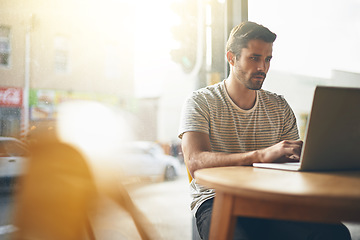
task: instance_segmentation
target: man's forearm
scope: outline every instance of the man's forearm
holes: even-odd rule
[[[252,151],[244,153],[223,153],[217,152],[203,151],[201,152],[193,153],[186,158],[187,164],[188,169],[191,175],[194,176],[194,172],[199,169],[206,168],[216,167],[229,166],[250,166],[255,162],[259,162],[259,155],[258,151]]]
[[[301,149],[302,145],[302,141],[293,141],[282,141],[274,145],[267,148],[247,152],[243,153],[223,153],[207,151],[193,151],[189,154],[185,154],[185,159],[186,159],[188,168],[192,177],[196,170],[204,168],[227,166],[244,166],[251,165],[256,162],[275,162],[298,161],[300,158]]]

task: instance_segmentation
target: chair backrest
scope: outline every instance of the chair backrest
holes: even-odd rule
[[[88,222],[88,208],[95,196],[96,190],[92,175],[86,162],[82,155],[74,148],[66,144],[55,141],[50,141],[33,144],[30,150],[32,155],[28,163],[26,171],[20,184],[16,198],[15,213],[15,223],[19,230],[15,234],[15,239],[60,239],[64,240],[77,239],[82,239]]]
[[[189,182],[190,184],[193,179],[189,171],[187,166],[186,161],[184,161],[185,163],[186,168]]]
[[[126,189],[121,182],[107,182],[112,186],[103,186],[96,184],[97,180],[93,175],[90,167],[87,161],[78,150],[67,144],[66,144],[53,139],[33,144],[30,150],[31,157],[24,175],[20,183],[19,191],[17,192],[15,204],[15,224],[19,230],[14,233],[14,239],[61,240],[71,240],[84,239],[86,233],[89,240],[96,239],[88,216],[90,208],[94,206],[99,194],[107,195],[126,211],[131,215],[140,236],[142,240],[157,239],[161,239],[155,228],[142,212],[135,205]]]

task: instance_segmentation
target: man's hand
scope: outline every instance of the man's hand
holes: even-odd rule
[[[258,151],[259,157],[259,161],[264,163],[277,162],[296,162],[300,160],[300,156],[303,143],[304,142],[300,140],[296,141],[290,140],[286,140],[278,143],[272,146]]]
[[[208,134],[197,132],[185,132],[182,138],[182,148],[186,165],[191,175],[193,176],[194,172],[199,169],[212,167],[231,166],[249,166],[256,162],[280,162],[299,161],[303,141],[283,141],[264,149],[241,153],[234,153],[212,152],[210,141]]]

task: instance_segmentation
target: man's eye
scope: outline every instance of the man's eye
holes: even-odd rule
[[[266,62],[270,62],[271,60],[271,58],[267,58],[266,61]]]
[[[258,57],[250,57],[250,59],[254,61],[258,61]]]

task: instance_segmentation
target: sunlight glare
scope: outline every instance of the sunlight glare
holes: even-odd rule
[[[180,21],[180,17],[171,9],[171,4],[172,4],[181,0],[156,0],[152,1],[144,0],[137,0],[136,2],[137,6],[141,6],[141,8],[137,8],[135,20],[135,25],[136,25],[134,50],[135,58],[134,63],[135,83],[137,95],[143,97],[150,97],[159,96],[162,91],[163,81],[165,81],[167,77],[163,75],[165,69],[171,68],[174,64],[171,59],[170,54],[171,50],[179,47],[179,43],[174,39],[171,30],[172,26],[177,25]]]
[[[89,156],[96,157],[96,156],[107,157],[107,154],[112,154],[118,150],[124,142],[130,141],[132,138],[132,130],[128,125],[124,117],[113,109],[99,102],[83,101],[69,101],[61,104],[58,113],[58,134],[61,140],[74,146],[79,148],[84,153]]]
[[[172,11],[171,6],[172,3],[178,0],[157,0],[153,1],[143,0],[137,0],[137,5],[141,6],[141,8],[138,8],[136,12],[136,29],[139,29],[135,33],[136,48],[137,54],[144,56],[144,54],[158,54],[168,53],[177,43],[173,39],[171,32],[171,27],[179,22],[178,16]],[[153,55],[151,55],[151,57],[156,57]]]

